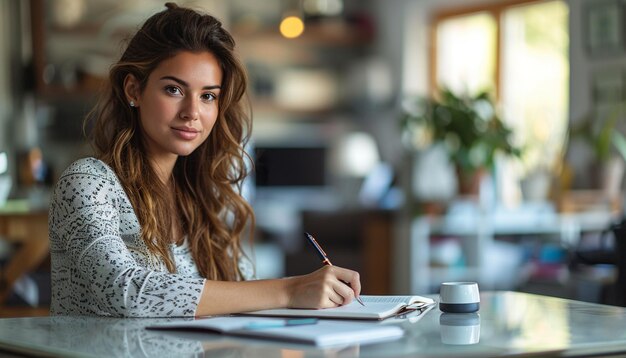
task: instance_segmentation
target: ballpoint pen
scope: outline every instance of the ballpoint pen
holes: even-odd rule
[[[313,236],[307,232],[304,233],[304,234],[308,241],[309,241],[316,251],[321,260],[323,265],[333,266],[330,260],[323,249],[321,247],[317,242]],[[363,302],[360,297],[356,296],[356,300],[363,306],[365,306]]]

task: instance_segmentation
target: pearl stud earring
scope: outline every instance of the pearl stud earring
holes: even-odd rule
[[[132,99],[129,104],[130,104],[131,107],[135,107],[135,103]]]

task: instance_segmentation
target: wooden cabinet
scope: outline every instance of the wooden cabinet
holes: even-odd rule
[[[324,249],[334,265],[352,269],[360,273],[363,294],[390,294],[392,290],[392,259],[392,252],[393,238],[392,233],[393,211],[375,210],[324,210],[318,211],[306,210],[301,213],[303,230],[312,233]],[[286,254],[286,263],[285,267],[287,276],[305,274],[319,269],[321,264],[318,256],[302,236],[302,246],[294,252]]]
[[[0,207],[0,238],[9,242],[17,244],[18,250],[13,254],[8,262],[2,269],[2,277],[4,282],[0,288],[0,308],[8,296],[12,291],[13,284],[24,275],[37,268],[49,256],[48,223],[48,215],[47,210],[16,210],[6,207]]]

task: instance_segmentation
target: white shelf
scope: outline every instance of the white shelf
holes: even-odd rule
[[[439,217],[418,217],[412,220],[410,227],[410,244],[407,251],[410,268],[410,292],[416,294],[429,292],[432,288],[445,281],[477,281],[489,288],[489,283],[484,275],[486,255],[492,244],[495,237],[506,235],[535,235],[544,237],[548,240],[555,240],[568,247],[575,245],[583,233],[601,231],[609,227],[615,219],[615,214],[608,212],[559,213],[546,211],[526,212],[508,212],[501,210],[494,210],[488,213],[477,210],[473,212],[466,211],[461,214],[447,215]],[[462,239],[463,254],[466,260],[467,267],[432,267],[430,260],[432,236],[450,236]]]

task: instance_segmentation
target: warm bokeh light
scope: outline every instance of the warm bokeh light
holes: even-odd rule
[[[296,38],[302,34],[304,30],[304,25],[303,21],[299,17],[293,16],[288,16],[283,19],[280,25],[280,31],[283,36],[287,38]]]

